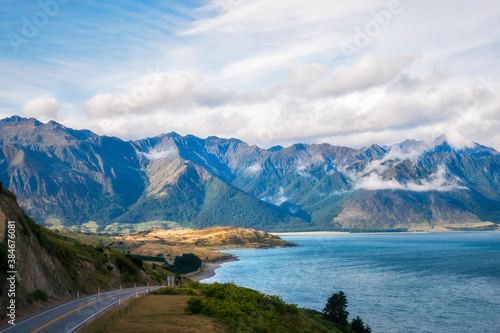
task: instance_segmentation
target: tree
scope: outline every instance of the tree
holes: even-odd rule
[[[370,333],[372,332],[370,327],[369,326],[364,324],[363,320],[358,316],[356,318],[352,319],[351,324],[351,328],[354,332],[359,333]]]
[[[337,292],[339,293],[334,293],[327,301],[327,303],[323,311],[324,317],[332,322],[337,323],[346,327],[349,313],[346,309],[347,307],[347,299],[345,295],[342,291]]]
[[[170,271],[179,274],[184,274],[196,271],[201,267],[202,263],[199,257],[192,253],[182,254],[182,256],[176,256],[174,261],[174,265],[169,267]]]
[[[352,319],[351,324],[351,328],[354,332],[359,333],[364,333],[365,331],[365,329],[363,321],[358,315],[356,318]]]

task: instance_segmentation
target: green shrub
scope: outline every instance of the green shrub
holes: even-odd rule
[[[137,266],[120,253],[113,250],[112,255],[112,256],[117,264],[118,268],[122,274],[126,273],[133,276],[137,275],[139,270]]]
[[[232,283],[225,283],[203,284],[197,282],[189,284],[189,288],[198,289],[206,297],[206,301],[203,303],[200,298],[191,298],[185,312],[196,313],[193,309],[209,316],[215,317],[221,320],[230,327],[231,331],[254,332],[297,332],[289,319],[290,316],[299,316],[297,306],[293,304],[288,304],[279,297],[266,295],[247,288],[239,287]]]
[[[167,287],[165,288],[161,288],[154,291],[151,293],[158,295],[196,295],[195,291],[193,289],[189,288],[175,288]]]
[[[48,301],[49,298],[47,292],[41,289],[36,289],[32,294],[32,298],[37,301],[41,302],[45,302]]]
[[[132,262],[137,268],[142,269],[144,264],[142,259],[139,258],[128,253],[126,255],[125,253],[125,258]]]
[[[181,289],[166,287],[168,288],[161,288],[154,291],[153,290],[153,294],[162,295],[180,295],[184,294],[184,290],[181,290]]]
[[[169,268],[170,271],[179,274],[184,274],[196,271],[201,267],[202,263],[199,257],[192,253],[182,254],[182,256],[176,256],[174,261],[174,265]]]
[[[191,297],[187,302],[187,307],[185,308],[185,312],[188,313],[197,314],[202,312],[204,308],[203,300],[201,298],[197,297]]]

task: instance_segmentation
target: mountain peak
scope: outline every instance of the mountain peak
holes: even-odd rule
[[[283,146],[279,145],[275,145],[277,146],[274,146],[270,148],[267,149],[268,152],[276,152],[284,149]]]
[[[17,123],[21,123],[25,122],[35,125],[33,126],[38,126],[43,125],[43,123],[34,118],[27,118],[21,117],[17,115],[13,115],[13,116],[5,118],[0,121],[3,123],[8,123],[12,122]]]
[[[165,135],[165,136],[179,138],[177,137],[181,137],[181,135],[174,131],[170,132],[166,134]]]
[[[435,139],[434,140],[434,145],[439,146],[437,145],[442,145],[443,143],[447,143],[447,138],[445,134],[443,134]]]

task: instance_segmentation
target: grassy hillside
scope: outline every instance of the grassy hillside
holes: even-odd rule
[[[232,227],[213,227],[199,230],[166,230],[162,229],[122,235],[102,235],[88,233],[84,234],[75,232],[60,231],[60,234],[86,243],[109,247],[120,252],[128,252],[136,256],[149,257],[147,261],[160,263],[167,259],[173,261],[175,257],[187,253],[193,253],[206,262],[227,259],[231,256],[213,249],[234,248],[255,248],[278,247],[296,246],[296,244],[282,239],[276,236],[258,230]],[[155,257],[157,260],[150,259]]]
[[[295,246],[296,244],[286,241],[276,236],[271,235],[262,231],[252,229],[229,227],[214,227],[198,230],[156,230],[135,235],[128,235],[118,236],[115,238],[125,241],[140,241],[145,243],[130,252],[134,254],[154,256],[162,255],[167,259],[173,260],[175,257],[184,253],[193,253],[200,257],[203,261],[217,261],[223,259],[229,259],[229,255],[214,250],[214,249],[233,248],[261,248],[283,246]]]
[[[266,332],[270,333],[307,332],[326,332],[347,333],[352,332],[349,327],[338,326],[324,319],[321,313],[313,310],[299,308],[293,304],[288,304],[276,296],[266,295],[250,289],[237,286],[233,284],[211,284],[191,283],[187,288],[163,288],[127,307],[112,310],[84,329],[81,333],[114,332],[136,333],[157,332],[201,332],[205,333],[220,332]]]

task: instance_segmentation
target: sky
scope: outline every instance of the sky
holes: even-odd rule
[[[209,0],[205,1],[59,0],[3,0],[0,9],[0,118],[12,116],[34,117],[43,122],[54,120],[72,128],[89,129],[99,134],[119,137],[126,140],[144,138],[174,131],[183,135],[234,137],[263,148],[296,143],[327,143],[352,147],[393,144],[407,139],[430,140],[444,134],[453,145],[460,147],[476,142],[500,150],[500,2],[496,0],[349,0]]]

